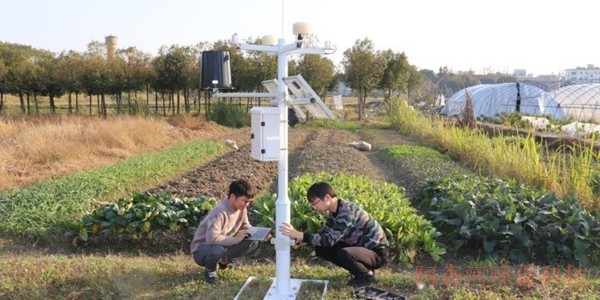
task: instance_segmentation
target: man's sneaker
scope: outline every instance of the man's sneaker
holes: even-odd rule
[[[357,287],[369,286],[373,283],[377,283],[378,279],[374,271],[373,270],[373,274],[369,276],[359,276],[349,280],[347,284],[350,286]]]
[[[372,274],[370,277],[371,277],[371,281],[375,283],[379,282],[378,281],[377,273],[376,270],[371,270]]]
[[[218,261],[218,265],[219,269],[224,269],[231,268],[231,266],[226,260],[222,259]]]
[[[205,271],[204,274],[205,279],[207,283],[212,284],[214,284],[218,282],[218,278],[219,279],[217,274],[216,271]]]

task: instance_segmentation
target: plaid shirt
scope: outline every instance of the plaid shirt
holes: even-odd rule
[[[371,215],[354,203],[339,199],[337,213],[329,213],[326,223],[319,233],[313,234],[306,234],[304,238],[304,242],[317,246],[331,247],[340,241],[352,246],[360,246],[368,249],[372,249],[378,246],[390,246],[381,225]]]

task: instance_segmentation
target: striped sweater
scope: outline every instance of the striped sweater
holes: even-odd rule
[[[338,198],[338,207],[336,213],[329,213],[326,223],[319,233],[313,234],[304,233],[303,242],[318,246],[331,247],[340,241],[352,246],[360,246],[368,249],[372,249],[378,246],[390,246],[382,228],[378,222],[368,213],[356,204]]]

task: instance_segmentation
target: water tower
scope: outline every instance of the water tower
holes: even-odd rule
[[[118,41],[118,37],[111,35],[105,37],[105,42],[107,49],[107,59],[110,60],[114,59],[114,58],[116,54],[117,45]]]

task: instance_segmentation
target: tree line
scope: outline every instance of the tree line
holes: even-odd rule
[[[24,114],[38,114],[40,109],[39,95],[48,97],[50,113],[56,113],[55,98],[67,95],[67,113],[97,113],[106,117],[108,101],[117,113],[134,113],[177,114],[184,112],[200,112],[202,96],[207,116],[210,109],[210,91],[199,91],[201,62],[199,58],[203,50],[225,50],[230,52],[232,83],[236,91],[253,92],[262,90],[261,81],[277,77],[277,58],[262,52],[252,52],[242,51],[228,41],[204,42],[191,46],[162,46],[154,57],[133,47],[117,50],[114,58],[108,59],[106,44],[95,41],[88,44],[86,52],[68,51],[57,53],[24,45],[0,42],[0,114],[5,108],[5,94],[18,96],[20,112]],[[359,118],[364,116],[367,96],[375,90],[382,91],[386,101],[394,100],[400,93],[412,99],[425,100],[440,89],[435,84],[443,76],[448,77],[448,72],[436,74],[428,70],[419,70],[409,63],[407,55],[392,50],[376,51],[373,42],[369,38],[358,39],[352,47],[344,51],[342,65],[343,71],[339,71],[328,57],[317,55],[299,55],[289,60],[288,71],[290,75],[301,74],[318,94],[323,96],[336,87],[339,82],[343,82],[357,95]],[[261,39],[254,39],[252,43],[260,43]]]

